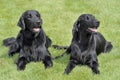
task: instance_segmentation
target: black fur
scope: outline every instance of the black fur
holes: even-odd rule
[[[51,40],[50,38],[46,36],[45,32],[43,31],[42,24],[42,20],[40,15],[38,11],[34,10],[28,10],[24,12],[20,18],[18,22],[18,25],[21,29],[19,33],[16,38],[10,38],[3,40],[3,43],[4,45],[9,47],[9,56],[13,56],[15,53],[19,53],[19,57],[17,62],[16,65],[17,63],[17,68],[20,70],[24,70],[27,63],[31,62],[32,61],[42,61],[44,64],[45,68],[53,66],[53,64],[50,52],[48,51],[48,47],[51,46],[52,41]]]
[[[95,18],[93,15],[89,14],[82,14],[74,24],[72,32],[73,36],[71,43],[72,44],[68,47],[65,47],[67,48],[65,52],[61,55],[60,56],[56,56],[55,59],[59,58],[65,55],[65,53],[70,54],[70,59],[68,64],[66,68],[64,73],[69,74],[75,66],[79,64],[84,65],[86,65],[90,67],[94,73],[98,74],[99,73],[98,64],[99,66],[97,56],[101,53],[107,52],[111,51],[112,47],[113,47],[111,43],[111,42],[106,41],[102,34],[96,31],[93,31],[96,30],[97,30],[98,27],[100,22],[96,19]],[[62,46],[53,45],[54,48],[63,49],[61,48],[65,49],[66,48]],[[91,29],[95,29],[92,31]]]

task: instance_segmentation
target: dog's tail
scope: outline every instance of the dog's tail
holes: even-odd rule
[[[52,45],[53,48],[58,49],[68,49],[68,46],[62,46],[56,45]]]
[[[57,59],[62,57],[66,54],[70,54],[71,52],[71,46],[60,46],[54,45],[53,47],[57,49],[65,49],[66,51],[60,55],[53,58],[53,59]]]
[[[58,49],[58,50],[63,49],[67,50],[68,48],[68,46],[64,46],[52,45],[53,48]],[[65,52],[60,55],[54,57],[53,60],[58,59],[62,57],[67,53]]]
[[[62,57],[67,53],[65,52],[60,55],[53,58],[53,60],[58,59]]]
[[[3,45],[6,46],[10,46],[14,43],[16,42],[16,38],[12,37],[8,38],[3,40]]]

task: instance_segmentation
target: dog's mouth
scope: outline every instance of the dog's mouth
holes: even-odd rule
[[[92,32],[97,32],[99,31],[95,28],[88,28],[87,31]]]
[[[39,28],[33,28],[33,31],[36,32],[40,32],[41,29]]]

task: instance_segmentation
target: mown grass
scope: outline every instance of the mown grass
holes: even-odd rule
[[[0,80],[119,80],[120,72],[120,36],[119,38],[120,32],[120,26],[119,28],[120,22],[120,18],[119,20],[120,12],[120,0],[68,0],[18,0],[0,0]],[[96,16],[97,19],[100,20],[101,24],[99,30],[106,38],[106,39],[111,41],[113,45],[114,46],[112,51],[108,54],[102,54],[98,57],[99,59],[100,66],[99,68],[101,72],[101,74],[97,75],[92,74],[91,70],[88,67],[84,66],[78,66],[68,75],[63,75],[64,70],[68,62],[69,56],[66,56],[60,59],[53,61],[55,65],[51,68],[45,70],[43,65],[41,62],[33,63],[33,62],[27,65],[25,70],[23,71],[17,71],[16,65],[14,64],[17,59],[18,54],[13,57],[9,57],[7,53],[8,52],[8,48],[4,47],[2,44],[2,40],[9,37],[13,36],[15,37],[18,33],[20,29],[20,28],[16,26],[19,18],[24,11],[27,10],[31,10],[29,9],[34,9],[39,11],[41,13],[43,21],[43,27],[47,35],[52,39],[53,43],[54,44],[65,45],[69,45],[72,37],[72,29],[73,23],[77,20],[78,16],[84,13],[90,13]],[[65,50],[56,50],[52,48],[48,48],[53,56],[61,54]]]

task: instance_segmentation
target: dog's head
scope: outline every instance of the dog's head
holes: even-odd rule
[[[78,31],[78,30],[82,31],[80,30],[85,31],[92,33],[90,32],[97,32],[97,28],[99,27],[100,22],[91,14],[81,14],[83,15],[79,16],[78,20],[74,23],[74,30]]]
[[[40,32],[40,31],[42,27],[42,20],[40,15],[38,11],[34,10],[28,10],[24,12],[20,18],[18,22],[18,26],[21,27],[22,30],[28,30],[34,33],[39,32]]]

